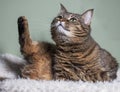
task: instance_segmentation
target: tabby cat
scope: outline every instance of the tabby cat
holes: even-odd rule
[[[93,14],[93,9],[88,10],[82,14],[77,14],[68,12],[65,7],[61,4],[61,8],[60,12],[57,17],[54,18],[51,24],[51,29],[52,39],[55,41],[56,45],[45,42],[36,42],[31,40],[28,28],[28,24],[27,19],[23,16],[18,19],[19,40],[21,51],[24,57],[28,62],[21,71],[21,75],[26,78],[37,79],[42,79],[49,80],[53,79],[58,80],[71,80],[76,81],[80,80],[85,81],[94,81],[92,82],[101,81],[110,81],[116,78],[116,73],[118,69],[118,64],[115,58],[108,52],[100,47],[91,36],[91,26],[90,28],[91,21]]]

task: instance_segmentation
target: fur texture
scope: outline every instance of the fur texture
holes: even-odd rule
[[[52,38],[55,42],[56,44],[55,45],[47,43],[41,42],[36,42],[32,41],[29,35],[28,24],[27,19],[24,17],[20,17],[18,20],[19,38],[19,42],[21,47],[21,51],[26,60],[30,63],[23,68],[22,72],[22,76],[24,77],[28,77],[34,79],[45,79],[49,80],[53,79],[62,80],[72,80],[76,81],[80,80],[85,81],[94,81],[92,82],[101,81],[110,81],[116,78],[116,74],[118,67],[117,61],[115,59],[109,52],[101,48],[95,41],[91,36],[91,26],[90,28],[91,21],[93,14],[93,9],[86,10],[82,15],[68,12],[66,8],[61,4],[61,8],[60,12],[57,17],[54,18],[51,24],[51,30]]]

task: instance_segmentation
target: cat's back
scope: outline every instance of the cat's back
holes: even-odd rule
[[[118,68],[118,64],[116,59],[112,56],[110,52],[100,47],[100,46],[94,39],[95,46],[92,50],[92,52],[87,56],[86,57],[85,62],[87,59],[87,62],[93,62],[89,64],[95,66],[93,67],[96,72],[100,73],[99,77],[100,76],[102,78],[98,78],[100,77],[97,78],[103,81],[108,80],[112,80],[116,78],[118,76],[116,75]],[[85,67],[87,67],[86,65]],[[92,47],[92,44],[91,45]]]
[[[105,71],[109,71],[109,73],[110,77],[115,78],[116,78],[116,73],[118,69],[118,65],[117,61],[109,52],[102,48],[101,47],[99,52],[100,58],[99,56],[98,60],[100,63],[100,65],[104,68],[101,68]]]

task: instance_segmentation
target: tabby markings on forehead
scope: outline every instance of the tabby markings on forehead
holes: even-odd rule
[[[59,20],[56,24],[57,29],[60,33],[64,34],[69,37],[73,37],[73,34],[69,31],[65,29],[65,22],[60,22]]]

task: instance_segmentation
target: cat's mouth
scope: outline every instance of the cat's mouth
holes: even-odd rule
[[[61,24],[60,23],[57,27],[57,28],[60,27],[61,27],[67,31],[69,31]]]
[[[61,30],[61,28],[65,30],[63,31],[70,31],[64,27],[64,22],[62,22],[56,25],[58,30],[60,28]]]

